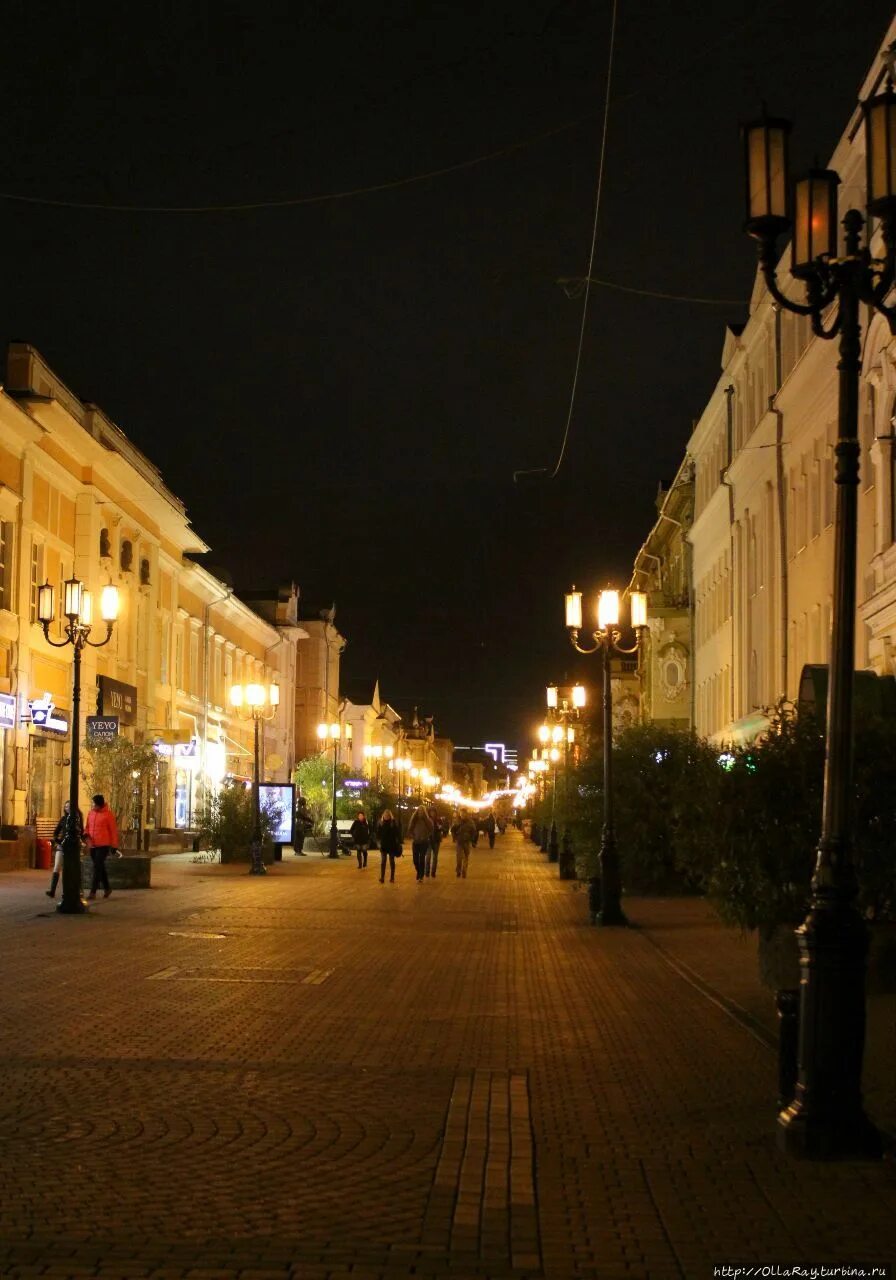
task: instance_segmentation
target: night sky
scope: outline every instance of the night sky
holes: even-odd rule
[[[158,466],[220,563],[246,588],[294,578],[307,599],[336,605],[351,677],[379,676],[384,695],[402,710],[415,702],[458,742],[505,739],[525,747],[548,681],[597,674],[574,662],[562,625],[562,590],[628,580],[633,558],[653,522],[657,483],[672,480],[691,428],[718,376],[724,323],[744,318],[745,308],[664,301],[602,288],[593,290],[569,449],[557,479],[514,484],[514,470],[554,466],[564,430],[582,308],[556,281],[585,274],[591,236],[611,12],[610,0],[492,0],[486,3],[175,3],[136,6],[10,4],[5,20],[2,193],[92,205],[190,207],[274,202],[370,187],[503,154],[423,181],[325,202],[241,211],[129,212],[0,201],[4,253],[0,336],[34,343],[76,395],[99,404]],[[594,274],[630,288],[732,300],[749,298],[755,256],[742,232],[742,174],[737,124],[761,104],[796,119],[795,168],[829,157],[893,10],[889,2],[828,0],[620,1],[602,205]]]

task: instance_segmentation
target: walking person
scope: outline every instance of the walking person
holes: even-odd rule
[[[451,833],[455,841],[456,853],[456,877],[461,878],[466,878],[470,852],[471,847],[475,844],[475,839],[477,835],[477,825],[474,819],[469,816],[465,809],[461,809],[458,817],[451,829]]]
[[[367,867],[368,851],[371,839],[371,831],[363,811],[359,811],[350,829],[350,835],[356,849],[358,865],[358,869],[363,869]]]
[[[429,816],[433,825],[433,829],[425,859],[425,876],[436,879],[440,845],[445,833],[444,822],[434,807],[429,810]]]
[[[417,882],[421,883],[424,879],[426,858],[433,832],[433,823],[423,806],[418,806],[414,812],[408,825],[407,834],[411,841],[413,858]]]
[[[490,809],[485,819],[483,826],[484,830],[487,835],[490,849],[493,849],[495,845],[496,829],[496,821],[494,811]]]
[[[381,867],[380,884],[384,883],[387,859],[390,867],[390,882],[395,883],[395,859],[402,856],[402,837],[400,825],[393,816],[391,811],[387,809],[383,813],[377,831],[379,845],[381,856]]]
[[[313,829],[313,819],[309,809],[307,799],[300,795],[297,800],[294,827],[293,848],[295,856],[306,856],[303,848],[306,835]]]
[[[70,801],[65,801],[63,813],[53,832],[52,840],[54,848],[54,858],[50,886],[45,895],[54,898],[62,870],[64,851],[63,843],[68,830],[68,816],[70,812]],[[77,830],[79,840],[83,840],[84,836],[83,814],[78,809]]]
[[[108,807],[102,794],[93,795],[93,807],[88,813],[86,825],[86,836],[93,865],[93,875],[91,889],[88,895],[88,899],[95,899],[98,887],[102,884],[105,899],[111,894],[106,866],[106,859],[111,852],[118,851],[119,837],[115,816]]]

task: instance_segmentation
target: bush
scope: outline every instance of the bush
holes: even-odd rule
[[[206,799],[201,809],[199,821],[200,838],[208,848],[220,850],[222,862],[244,859],[248,857],[254,829],[255,815],[252,788],[236,782],[225,784]],[[270,844],[270,835],[277,822],[274,805],[261,808],[262,844]]]

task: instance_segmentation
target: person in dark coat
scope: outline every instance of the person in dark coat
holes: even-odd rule
[[[67,833],[70,809],[70,801],[65,801],[63,813],[53,832],[52,841],[54,849],[54,861],[51,877],[50,888],[46,891],[46,895],[54,899],[63,865],[63,843]],[[83,820],[83,814],[78,809],[77,831],[79,840],[83,840],[84,825]]]
[[[489,810],[487,815],[483,824],[483,828],[488,837],[489,848],[493,849],[495,845],[496,829],[496,820],[493,810]]]
[[[395,882],[395,859],[402,856],[402,837],[400,825],[393,816],[391,811],[387,809],[383,813],[377,830],[381,859],[381,869],[380,884],[384,883],[387,860],[390,866],[390,882]]]
[[[436,878],[440,845],[445,833],[445,827],[442,819],[434,807],[429,810],[429,816],[433,825],[433,829],[425,859],[425,877]]]
[[[423,806],[418,806],[411,819],[407,829],[407,834],[412,843],[412,850],[417,882],[420,883],[424,880],[426,856],[430,848],[430,843],[433,831],[433,823]]]
[[[296,805],[293,845],[295,856],[305,856],[303,847],[306,836],[313,828],[313,819],[305,797],[299,795]]]
[[[363,811],[359,811],[350,829],[350,835],[356,850],[359,870],[366,868],[371,835],[370,828]]]

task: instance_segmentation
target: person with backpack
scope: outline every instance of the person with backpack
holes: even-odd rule
[[[445,833],[445,826],[443,820],[434,807],[429,810],[429,815],[433,828],[425,858],[425,877],[436,879],[440,845]]]
[[[417,882],[420,883],[424,880],[426,856],[430,848],[430,842],[433,832],[433,823],[422,805],[416,808],[408,825],[407,834],[411,841],[413,858]]]
[[[465,809],[461,809],[458,817],[451,829],[451,833],[454,839],[456,848],[456,877],[461,878],[466,878],[470,852],[471,847],[475,844],[475,839],[477,835],[477,825],[474,819],[470,817]]]

